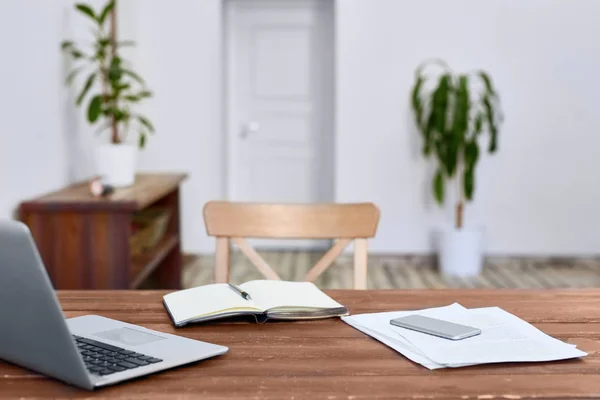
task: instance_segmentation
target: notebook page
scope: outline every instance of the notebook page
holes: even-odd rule
[[[170,293],[164,296],[164,300],[170,312],[176,321],[185,321],[198,318],[205,315],[209,315],[222,312],[226,310],[249,310],[264,311],[252,300],[246,300],[226,284],[213,284],[211,285],[201,286]]]
[[[319,289],[312,282],[296,282],[269,280],[254,280],[242,284],[238,286],[248,292],[254,301],[266,310],[279,307],[294,308],[311,308],[315,309],[336,308],[344,307],[328,296]]]

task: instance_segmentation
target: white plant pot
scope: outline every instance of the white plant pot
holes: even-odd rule
[[[483,265],[483,233],[481,230],[467,229],[464,228],[459,230],[455,229],[448,229],[440,231],[438,235],[439,266],[441,271],[444,275],[465,277],[470,276],[475,276],[481,273]]]
[[[116,187],[126,187],[131,185],[135,182],[135,178],[137,157],[137,146],[126,144],[109,144],[107,145],[100,145],[96,150],[96,168],[98,176],[100,176],[104,183]]]

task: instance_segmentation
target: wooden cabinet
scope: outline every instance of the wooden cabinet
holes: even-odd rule
[[[182,259],[180,241],[180,202],[179,195],[181,182],[186,178],[186,174],[139,174],[133,186],[116,190],[106,198],[97,198],[90,195],[88,182],[79,183],[21,204],[20,209],[20,218],[30,228],[55,289],[126,289],[143,288],[151,283],[151,287],[165,289],[179,289],[181,285],[181,275]],[[141,254],[133,255],[130,243],[132,232],[132,219],[136,213],[151,207],[169,210],[169,219],[165,233],[156,245]]]

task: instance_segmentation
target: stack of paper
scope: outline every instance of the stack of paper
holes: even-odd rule
[[[369,335],[399,352],[409,359],[430,369],[457,367],[487,363],[552,361],[586,356],[588,354],[578,349],[574,345],[563,342],[547,335],[523,320],[497,307],[467,309],[456,303],[449,306],[412,311],[364,314],[342,317],[345,322],[364,333]],[[391,325],[389,320],[407,315],[418,314],[481,329],[482,333],[476,336],[456,341],[441,338]]]

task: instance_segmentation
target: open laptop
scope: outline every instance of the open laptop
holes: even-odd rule
[[[88,390],[120,382],[226,353],[227,347],[189,339],[94,315],[88,315],[65,320],[60,306],[33,239],[27,226],[17,221],[0,221],[0,322],[0,359],[26,368]]]

